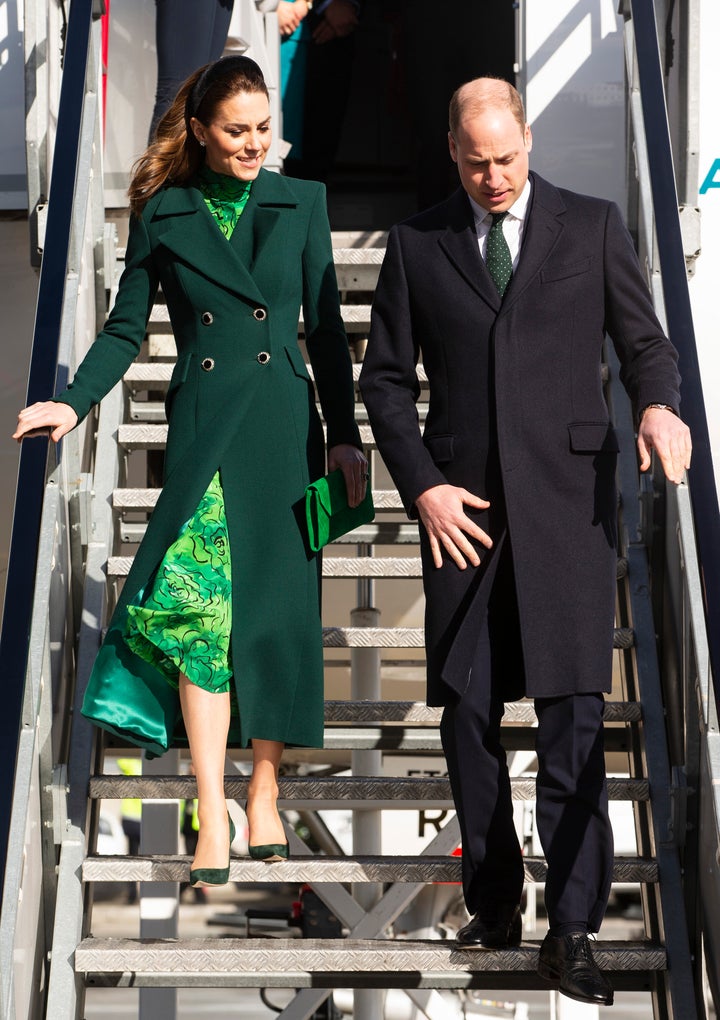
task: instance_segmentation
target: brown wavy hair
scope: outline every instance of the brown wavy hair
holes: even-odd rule
[[[134,164],[128,194],[131,211],[139,217],[147,202],[165,185],[183,185],[193,178],[204,159],[204,153],[191,128],[190,120],[194,117],[208,127],[212,122],[219,104],[240,93],[262,93],[268,97],[268,90],[260,67],[250,58],[243,56],[228,56],[197,70],[181,86],[174,101],[158,123],[153,141]]]

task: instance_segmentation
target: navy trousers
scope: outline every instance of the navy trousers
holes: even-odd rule
[[[534,700],[538,721],[536,744],[538,760],[536,821],[547,862],[545,901],[550,925],[587,925],[588,931],[598,931],[605,912],[611,884],[613,857],[613,838],[609,819],[602,730],[603,694],[584,694]],[[523,860],[514,825],[510,783],[505,752],[500,741],[500,725],[504,709],[501,669],[493,669],[492,627],[486,619],[482,627],[468,689],[460,699],[445,708],[441,723],[441,735],[462,836],[463,883],[466,905],[471,914],[493,910],[499,903],[519,904],[524,880]]]
[[[152,140],[157,124],[174,99],[181,85],[189,75],[202,66],[221,58],[224,49],[233,8],[233,0],[156,0],[156,43],[158,71],[156,96],[148,140]]]

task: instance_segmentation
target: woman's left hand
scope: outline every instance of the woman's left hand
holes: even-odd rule
[[[338,468],[342,470],[348,495],[348,502],[351,507],[359,506],[365,495],[368,477],[368,462],[362,451],[351,444],[339,444],[330,449],[328,455],[328,470],[332,471]]]

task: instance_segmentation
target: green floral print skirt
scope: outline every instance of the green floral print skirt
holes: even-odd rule
[[[230,551],[223,492],[217,471],[196,510],[165,554],[149,592],[141,596],[140,604],[129,606],[124,640],[132,651],[155,667],[176,688],[180,671],[193,683],[215,694],[230,691],[232,674],[230,647],[232,595]]]

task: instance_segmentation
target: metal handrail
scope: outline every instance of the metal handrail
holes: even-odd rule
[[[46,437],[22,443],[8,566],[5,606],[0,637],[0,681],[4,708],[0,720],[0,887],[2,894],[2,920],[0,1005],[3,1019],[14,1015],[14,962],[13,945],[20,912],[33,897],[45,900],[45,925],[51,924],[54,890],[45,887],[45,877],[54,874],[54,867],[43,868],[43,889],[20,896],[36,858],[23,867],[26,838],[32,839],[33,851],[53,865],[53,832],[44,827],[26,837],[30,818],[36,816],[32,792],[52,768],[51,710],[50,701],[54,678],[62,667],[54,660],[49,643],[56,638],[50,612],[51,588],[65,586],[59,602],[69,606],[68,577],[58,578],[57,552],[65,556],[69,541],[68,465],[79,461],[79,439],[77,433],[65,440],[62,457],[49,450]],[[102,274],[102,230],[88,241],[86,223],[94,189],[101,187],[97,76],[92,27],[101,7],[97,0],[73,0],[69,14],[50,190],[27,391],[27,403],[44,400],[64,386],[75,342],[77,310],[85,266],[95,279]],[[47,820],[47,787],[40,791],[41,812]],[[89,300],[95,303],[96,289],[91,283]]]
[[[648,263],[656,309],[679,354],[683,416],[691,428],[694,448],[689,486],[666,486],[662,525],[651,546],[656,628],[662,635],[660,643],[665,674],[666,724],[675,763],[670,792],[672,837],[682,854],[682,894],[684,899],[698,1014],[710,995],[720,1002],[720,879],[717,868],[717,841],[720,828],[720,734],[717,723],[720,698],[720,631],[716,625],[720,608],[720,515],[688,288],[654,7],[652,0],[624,0],[631,119],[641,202],[642,247]]]
[[[698,553],[703,579],[703,599],[715,697],[720,705],[720,628],[710,622],[720,620],[720,513],[685,263],[670,136],[668,123],[654,5],[652,0],[627,0],[624,14],[631,17],[634,29],[634,45],[643,125],[634,125],[636,137],[642,133],[647,151],[647,170],[652,196],[653,220],[664,300],[664,313],[668,335],[678,351],[681,376],[682,414],[692,432],[693,448],[690,488]]]
[[[73,223],[72,219],[76,180],[76,173],[68,171],[78,165],[93,0],[74,0],[69,17],[66,58],[59,106],[57,143],[51,180],[52,201],[49,207],[44,256],[40,275],[26,403],[45,399],[55,391],[60,331]],[[10,780],[14,775],[28,653],[41,515],[48,462],[48,440],[44,438],[22,444],[8,566],[5,605],[0,643],[0,682],[4,709],[0,716],[0,829],[0,878],[3,884],[13,784]]]

